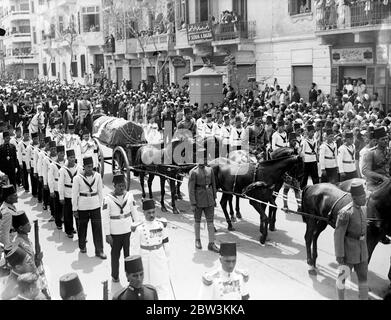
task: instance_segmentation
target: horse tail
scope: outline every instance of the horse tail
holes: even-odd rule
[[[301,208],[303,212],[306,212],[305,201],[305,196],[306,192],[309,188],[310,187],[308,184],[307,187],[306,185],[302,191],[301,200]],[[306,223],[307,221],[306,222],[306,218],[303,214],[302,216],[303,222]]]

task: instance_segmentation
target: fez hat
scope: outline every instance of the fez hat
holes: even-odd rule
[[[143,210],[148,210],[153,209],[155,208],[155,204],[154,200],[150,199],[148,199],[143,201],[142,206]]]
[[[85,157],[87,158],[83,158],[83,164],[84,166],[89,165],[93,165],[93,158],[91,157]]]
[[[258,118],[261,117],[261,111],[259,110],[255,110],[254,113],[254,118]]]
[[[306,126],[307,131],[314,131],[315,129],[313,125],[311,124]]]
[[[301,124],[299,123],[294,123],[294,129],[296,130],[300,128],[301,128]]]
[[[77,274],[75,273],[70,273],[65,275],[60,278],[60,295],[63,300],[67,299],[73,296],[75,296],[83,292],[83,288],[79,278]]]
[[[6,261],[13,267],[17,266],[22,264],[27,254],[24,250],[17,246],[14,246],[12,250],[6,255]]]
[[[297,138],[297,137],[295,132],[291,132],[289,135],[289,141],[294,140],[298,139]]]
[[[267,121],[272,121],[272,116],[268,115],[266,118]]]
[[[240,116],[236,116],[235,119],[235,121],[240,121],[241,123],[242,120]]]
[[[84,130],[83,128],[82,135],[90,134],[89,130],[86,128]]]
[[[346,131],[344,135],[346,140],[346,138],[353,138],[353,132],[349,131]]]
[[[61,145],[59,145],[56,147],[57,151],[58,152],[65,152],[65,146]]]
[[[10,135],[11,134],[7,131],[6,131],[4,132],[3,133],[3,138],[9,137]]]
[[[74,124],[69,124],[68,127],[68,129],[72,130],[73,128],[74,130]]]
[[[363,183],[358,180],[354,180],[351,185],[350,192],[352,196],[361,196],[366,194],[365,192]]]
[[[51,137],[48,136],[44,138],[45,145],[46,144],[51,142]]]
[[[185,108],[184,109],[184,114],[188,114],[191,113],[191,109],[187,107]]]
[[[66,151],[66,156],[69,157],[75,156],[75,151],[72,149],[70,149]]]
[[[29,129],[27,128],[23,128],[23,134],[29,134]]]
[[[31,136],[33,138],[37,138],[38,137],[38,133],[36,132],[34,133],[32,133]]]
[[[331,121],[326,121],[325,126],[327,128],[332,128],[333,124]]]
[[[208,117],[212,117],[212,113],[209,112],[205,115]]]
[[[227,114],[225,114],[223,118],[225,120],[230,119],[230,116]]]
[[[331,128],[327,128],[326,131],[326,135],[328,136],[329,135],[333,135],[334,133],[332,129]]]
[[[135,273],[143,271],[143,267],[142,260],[141,256],[137,255],[133,255],[125,258],[125,269],[126,273],[132,274],[130,273]]]
[[[16,190],[14,186],[12,185],[4,185],[6,186],[2,186],[2,196],[4,200],[9,196],[12,195],[16,193]]]
[[[54,141],[50,141],[49,146],[51,148],[56,148],[56,142]]]
[[[277,126],[285,126],[285,122],[283,120],[279,120],[277,123]]]
[[[113,183],[116,184],[125,182],[125,175],[121,172],[117,172],[119,173],[115,173],[113,177]]]
[[[223,256],[235,256],[237,255],[236,250],[236,243],[221,243],[220,248],[220,255]]]
[[[25,225],[30,222],[29,221],[27,216],[24,211],[19,211],[16,215],[12,215],[12,227],[16,230],[20,227]]]
[[[373,136],[374,136],[374,139],[380,139],[387,136],[386,132],[384,128],[385,127],[378,127],[380,128],[375,128]]]

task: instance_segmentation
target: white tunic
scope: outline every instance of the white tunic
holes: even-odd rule
[[[56,191],[58,192],[58,191],[59,171],[64,164],[64,161],[58,163],[53,161],[49,166],[48,181],[48,186],[51,194],[52,193]]]
[[[242,300],[242,297],[248,296],[249,294],[247,286],[248,277],[247,272],[236,269],[231,273],[227,273],[221,267],[216,270],[203,276],[202,283],[199,294],[199,300]]]
[[[94,168],[98,167],[98,151],[97,147],[95,143],[91,138],[89,141],[82,140],[81,143],[80,147],[81,151],[81,160],[85,158],[92,157],[93,159],[93,166]]]
[[[197,131],[197,135],[201,135],[203,131],[205,123],[206,123],[206,118],[204,119],[200,118],[198,119],[197,119],[196,123]]]
[[[221,127],[220,132],[220,137],[221,139],[223,144],[227,144],[227,145],[231,142],[229,141],[230,139],[231,133],[233,129],[234,128],[230,125],[226,126],[225,124]]]
[[[285,131],[282,133],[280,133],[276,131],[276,132],[273,133],[272,138],[272,150],[275,151],[279,149],[280,148],[288,147],[289,145],[287,134]]]
[[[338,166],[338,153],[337,146],[335,142],[330,143],[329,145],[326,141],[320,146],[320,150],[319,155],[320,153],[319,159],[321,170],[323,170],[333,168],[337,168]]]
[[[216,136],[217,128],[216,129],[216,124],[212,122],[206,122],[204,125],[200,135],[201,135],[202,138],[208,138]]]
[[[101,208],[103,201],[102,180],[100,174],[94,172],[92,176],[85,177],[83,174],[79,174],[74,178],[74,182],[72,188],[72,203],[73,211],[83,210],[84,211],[89,210],[93,210]]]
[[[314,139],[304,139],[302,142],[302,147],[303,161],[307,163],[313,162],[317,162],[317,141]]]
[[[77,174],[81,173],[82,169],[79,166],[75,165],[75,166],[71,168],[67,166],[63,166],[59,171],[58,189],[59,193],[59,200],[63,200],[66,198],[72,199],[72,192],[73,180]]]
[[[159,300],[170,299],[169,264],[167,253],[168,251],[168,237],[166,228],[163,222],[158,219],[151,221],[145,221],[137,226],[136,230],[132,232],[131,241],[131,252],[135,255],[141,255],[144,269],[144,283],[152,285],[157,289]]]
[[[230,138],[229,142],[231,146],[235,146],[235,147],[239,146],[243,146],[245,142],[245,132],[244,128],[239,128],[234,127],[231,131]]]
[[[353,145],[349,146],[349,147],[344,144],[339,147],[338,152],[338,162],[339,172],[342,173],[348,173],[356,171],[355,158],[355,146]]]
[[[29,157],[27,153],[27,148],[30,143],[30,141],[20,141],[18,145],[17,154],[17,158],[20,165],[22,165],[22,162],[25,162],[28,170],[30,167],[30,161]]]

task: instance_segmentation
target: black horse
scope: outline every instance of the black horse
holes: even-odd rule
[[[275,152],[275,159],[258,163],[252,163],[242,164],[232,163],[223,158],[217,159],[210,164],[214,171],[217,187],[228,193],[224,192],[220,203],[224,213],[229,228],[232,229],[232,223],[228,214],[226,206],[227,202],[232,196],[230,193],[242,194],[245,188],[257,182],[263,181],[267,186],[273,186],[273,191],[279,191],[283,183],[283,176],[294,164],[303,162],[299,156],[294,154],[294,150],[289,148],[281,148]],[[260,228],[261,236],[260,240],[261,244],[265,243],[267,236],[269,219],[274,226],[275,220],[275,211],[269,209],[269,218],[267,218],[265,212],[267,202],[275,207],[275,197],[273,194],[268,198],[261,197],[262,195],[255,193],[252,198],[266,202],[265,204],[250,199],[250,204],[255,208],[260,215]]]
[[[335,228],[336,221],[338,213],[341,209],[352,201],[351,195],[347,192],[353,180],[349,180],[340,184],[340,188],[332,184],[326,183],[322,183],[305,187],[302,193],[302,211],[317,217],[303,217],[303,220],[306,224],[306,229],[305,238],[307,254],[307,263],[310,267],[309,273],[316,276],[317,240],[322,231],[329,225]],[[386,234],[390,234],[391,211],[391,180],[384,183],[375,191],[370,195],[367,204],[367,214],[369,221],[367,232],[367,239],[369,258],[370,259],[374,249],[381,238]],[[315,218],[320,216],[322,220]]]

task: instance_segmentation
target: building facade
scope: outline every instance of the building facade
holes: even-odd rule
[[[4,75],[12,77],[16,79],[33,79],[38,78],[39,74],[38,65],[38,54],[36,50],[37,39],[35,31],[32,28],[32,22],[35,18],[35,8],[34,3],[27,0],[3,0],[3,7],[0,23],[6,31],[6,35],[2,39],[2,45],[3,67]]]

